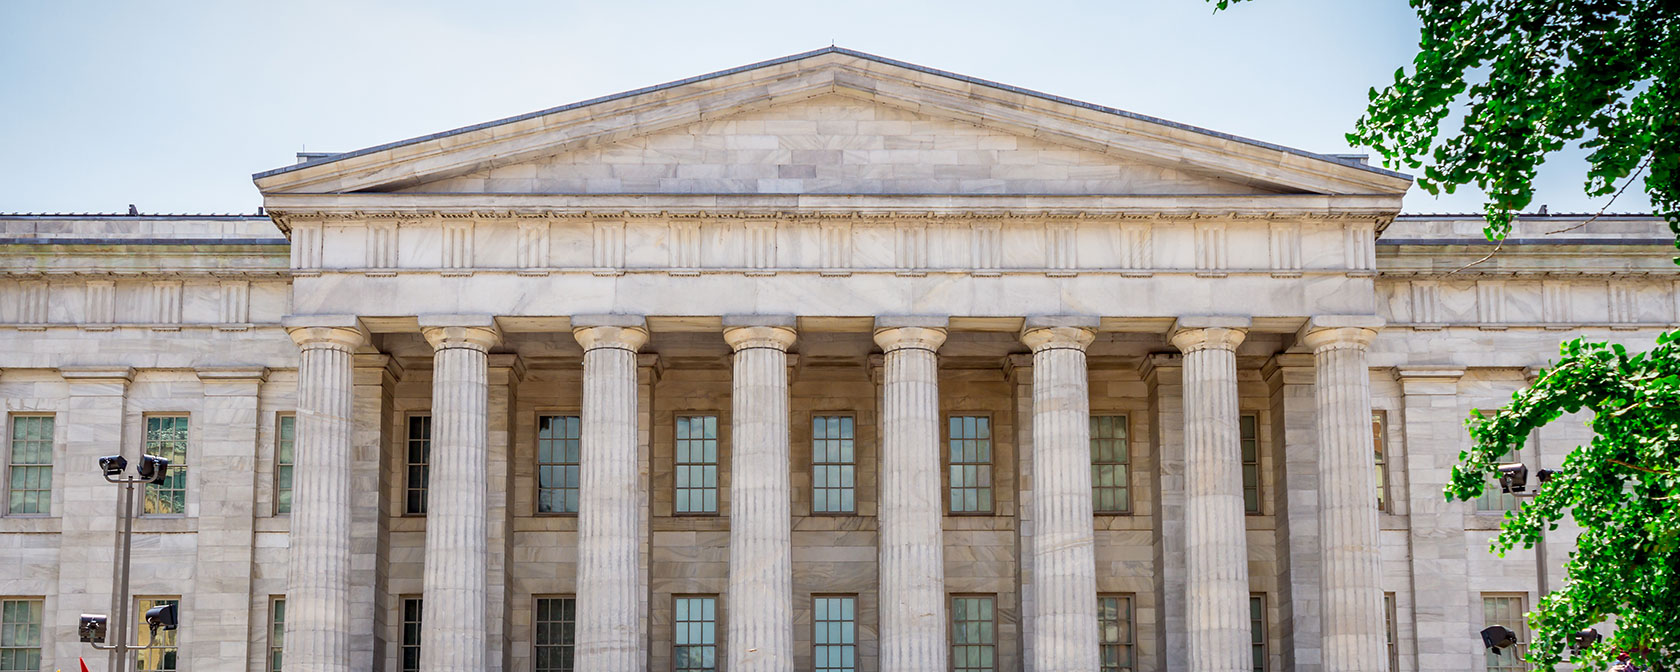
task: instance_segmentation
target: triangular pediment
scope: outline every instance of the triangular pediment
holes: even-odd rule
[[[1345,160],[1303,152],[839,49],[833,48],[467,128],[323,158],[254,176],[264,194],[436,193],[667,194],[701,193],[1206,195],[1215,194],[1401,194],[1410,178]]]

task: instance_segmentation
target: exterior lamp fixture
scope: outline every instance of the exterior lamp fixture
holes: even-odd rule
[[[1500,464],[1497,469],[1500,473],[1499,481],[1503,492],[1508,494],[1525,492],[1528,478],[1528,467],[1521,463]]]
[[[122,455],[113,455],[99,458],[98,462],[103,473],[107,477],[119,477],[127,469],[127,461]]]
[[[178,625],[177,606],[173,604],[165,604],[149,609],[146,613],[145,618],[148,625],[154,633],[160,628],[167,631],[176,629]]]
[[[138,475],[142,481],[151,484],[162,484],[167,474],[169,463],[167,459],[147,455],[143,457],[137,468]]]
[[[1517,645],[1517,639],[1515,633],[1502,625],[1493,625],[1482,630],[1480,634],[1485,647],[1495,655],[1499,655],[1504,649],[1508,649]]]
[[[78,634],[81,642],[95,644],[101,644],[105,642],[108,624],[108,616],[101,614],[83,614],[80,618],[78,629]]]
[[[1603,637],[1594,627],[1579,631],[1570,637],[1571,648],[1574,653],[1579,653],[1594,646],[1602,641]]]
[[[113,591],[118,604],[128,604],[132,551],[132,540],[136,485],[162,485],[168,473],[169,460],[148,455],[142,457],[133,476],[126,473],[128,462],[121,454],[98,458],[99,469],[107,482],[122,486],[118,499],[118,555],[114,558],[116,584]],[[178,608],[174,603],[149,609],[144,617],[153,635],[153,641],[145,647],[129,643],[132,618],[126,610],[117,613],[115,623],[111,625],[109,616],[101,614],[82,614],[77,631],[81,642],[89,644],[98,650],[114,652],[112,672],[126,672],[131,662],[129,653],[138,651],[170,648],[157,642],[155,635],[158,630],[175,630],[178,626]],[[106,644],[109,629],[115,629],[111,634],[112,643]]]

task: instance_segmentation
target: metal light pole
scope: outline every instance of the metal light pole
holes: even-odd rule
[[[83,615],[80,629],[82,640],[97,649],[111,651],[113,655],[112,672],[126,672],[131,652],[172,647],[152,644],[142,647],[129,644],[130,620],[128,610],[135,492],[137,485],[163,483],[170,465],[167,459],[144,455],[134,477],[125,475],[127,460],[119,455],[100,458],[99,463],[106,481],[123,486],[118,498],[117,519],[121,522],[115,540],[113,608],[115,612],[114,644],[106,644],[99,628],[89,628],[90,621],[97,621],[102,625],[107,618],[99,615]],[[155,608],[147,613],[153,636],[159,627],[169,630],[176,628],[176,615],[174,609]]]

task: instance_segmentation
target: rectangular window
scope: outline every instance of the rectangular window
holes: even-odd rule
[[[36,672],[41,669],[44,602],[39,599],[13,599],[0,600],[0,671]]]
[[[1398,655],[1397,606],[1395,593],[1390,592],[1384,594],[1384,611],[1385,615],[1387,651],[1390,664],[1390,670],[1399,671]]]
[[[1098,597],[1098,607],[1100,638],[1100,672],[1132,672],[1135,668],[1133,653],[1133,598],[1129,595],[1103,595]]]
[[[163,458],[170,461],[163,484],[146,485],[143,514],[184,514],[186,510],[187,470],[187,460],[189,429],[189,418],[184,415],[147,416],[144,445],[145,454]]]
[[[996,632],[994,598],[990,596],[952,596],[951,601],[951,655],[952,667],[955,672],[996,672]]]
[[[855,672],[857,668],[856,655],[856,596],[813,596],[814,617],[813,648],[815,672]]]
[[[538,439],[538,497],[537,512],[542,513],[573,514],[578,513],[580,474],[581,440],[581,416],[565,416],[544,416],[539,418]]]
[[[178,670],[178,630],[158,630],[154,638],[150,628],[145,626],[145,613],[155,607],[171,604],[176,605],[179,612],[179,597],[160,598],[137,598],[136,618],[134,627],[138,632],[138,644],[142,647],[157,645],[165,648],[141,650],[137,652],[136,672],[157,672]]]
[[[535,602],[534,663],[534,672],[574,672],[575,624],[576,598],[566,597],[537,598]]]
[[[408,417],[406,461],[405,498],[405,515],[423,515],[427,512],[429,473],[429,458],[431,438],[432,418],[428,415],[416,415]]]
[[[1093,508],[1096,513],[1122,514],[1131,512],[1129,480],[1130,475],[1129,466],[1128,420],[1126,416],[1090,416],[1090,431],[1093,493]]]
[[[718,512],[718,459],[717,416],[713,415],[677,416],[675,445],[676,457],[676,478],[675,513],[697,514],[714,514]]]
[[[285,598],[276,596],[271,598],[270,609],[268,649],[268,672],[279,672],[283,671],[282,656],[284,642]]]
[[[812,439],[813,513],[826,513],[847,514],[855,512],[855,488],[854,417],[831,415],[813,417]]]
[[[1386,411],[1374,411],[1372,417],[1372,424],[1375,468],[1377,491],[1377,509],[1382,512],[1391,512],[1391,501],[1389,495],[1387,465],[1387,457],[1385,437]]]
[[[289,514],[292,506],[292,490],[296,428],[296,418],[290,414],[278,417],[276,434],[277,438],[275,457],[275,500],[274,513],[279,514]]]
[[[1476,512],[1499,513],[1520,509],[1520,500],[1512,494],[1503,492],[1497,478],[1490,478],[1484,488],[1483,494],[1476,499],[1475,508]],[[1518,453],[1514,452],[1507,457],[1511,462],[1521,461]],[[1490,417],[1495,415],[1496,411],[1488,409],[1481,409],[1482,415]]]
[[[948,420],[949,472],[949,509],[952,514],[971,513],[989,513],[993,511],[992,494],[992,452],[989,416],[950,416]]]
[[[677,596],[675,600],[674,641],[674,670],[681,672],[714,672],[718,669],[717,656],[716,596]]]
[[[12,421],[8,471],[8,501],[6,514],[50,514],[53,454],[54,416],[12,416]]]
[[[1256,594],[1250,597],[1251,638],[1253,657],[1253,671],[1258,672],[1265,672],[1268,660],[1265,603],[1264,595]]]
[[[407,597],[402,599],[401,632],[401,672],[417,672],[420,668],[421,644],[421,632],[423,609],[423,598]]]
[[[1530,669],[1524,659],[1529,638],[1525,618],[1525,596],[1509,594],[1484,594],[1482,598],[1484,613],[1483,628],[1500,624],[1515,633],[1518,644],[1513,648],[1504,649],[1497,655],[1490,650],[1485,650],[1486,671],[1491,672],[1521,672]]]
[[[1240,415],[1240,437],[1242,468],[1243,492],[1245,510],[1248,514],[1257,515],[1261,514],[1258,416],[1253,414]]]

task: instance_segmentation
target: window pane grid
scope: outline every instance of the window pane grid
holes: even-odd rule
[[[855,513],[855,449],[854,418],[847,416],[817,416],[813,418],[812,463],[812,479],[813,488],[812,511],[816,513]]]
[[[402,672],[418,672],[420,666],[421,646],[421,627],[423,611],[423,598],[406,598],[402,600],[401,665]]]
[[[138,598],[137,603],[135,626],[138,631],[138,644],[143,647],[155,645],[163,646],[167,648],[137,651],[137,663],[135,668],[137,672],[150,672],[173,671],[178,669],[178,630],[157,630],[154,640],[151,629],[145,626],[145,613],[155,607],[171,604],[176,604],[179,611],[179,598]]]
[[[1093,509],[1099,513],[1129,513],[1131,509],[1129,481],[1129,452],[1127,416],[1091,416],[1090,421],[1090,434],[1092,467]]]
[[[1134,670],[1133,648],[1132,596],[1098,596],[1098,606],[1100,637],[1100,672],[1130,672]]]
[[[1379,511],[1386,512],[1390,511],[1390,501],[1388,487],[1385,434],[1386,416],[1384,412],[1378,411],[1372,413],[1372,424],[1375,470],[1377,490],[1377,507]]]
[[[1240,415],[1240,435],[1242,466],[1243,492],[1245,511],[1250,514],[1261,514],[1258,426],[1258,416],[1251,414]]]
[[[996,672],[996,644],[994,598],[987,596],[952,597],[951,604],[951,647],[951,660],[954,672]]]
[[[990,418],[986,416],[950,416],[949,421],[949,510],[953,513],[989,513],[993,510]]]
[[[0,601],[0,672],[37,672],[41,669],[42,647],[41,636],[44,607],[43,600],[12,599]]]
[[[283,669],[282,662],[282,655],[284,642],[285,598],[276,597],[271,599],[270,612],[269,643],[268,652],[269,672],[279,672]]]
[[[405,492],[405,513],[411,515],[423,515],[427,512],[429,475],[429,458],[431,439],[431,416],[418,415],[408,417]]]
[[[1252,595],[1250,599],[1251,636],[1253,656],[1253,671],[1258,672],[1264,672],[1267,668],[1268,657],[1266,644],[1267,640],[1265,606],[1264,596]]]
[[[581,442],[581,416],[545,416],[539,419],[538,450],[538,512],[575,514],[578,510],[579,497]]]
[[[856,672],[856,597],[847,596],[813,597],[814,620],[813,645],[815,672]]]
[[[143,507],[144,514],[184,514],[187,484],[187,451],[189,431],[189,420],[187,416],[147,416],[144,451],[148,455],[164,458],[170,462],[163,484],[147,484]]]
[[[1501,624],[1516,634],[1517,646],[1503,650],[1497,655],[1490,650],[1484,652],[1487,672],[1522,672],[1530,669],[1525,660],[1528,638],[1525,614],[1524,596],[1510,595],[1512,596],[1483,596],[1484,627]]]
[[[676,421],[676,478],[675,509],[677,513],[716,513],[718,492],[718,464],[717,415],[677,416]]]
[[[289,514],[292,506],[292,496],[296,426],[296,417],[287,415],[279,417],[277,424],[277,440],[275,458],[275,514]]]
[[[537,598],[536,605],[534,643],[534,672],[573,672],[574,667],[576,608],[575,598]]]
[[[675,599],[674,642],[674,669],[678,671],[717,672],[716,622],[716,597],[679,597]]]
[[[1384,609],[1387,652],[1390,663],[1390,670],[1399,671],[1398,651],[1397,610],[1396,597],[1394,593],[1384,593]]]
[[[9,476],[7,514],[49,514],[51,501],[54,418],[50,416],[13,416],[8,471]]]

